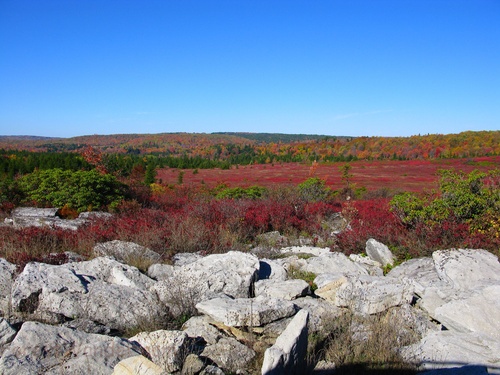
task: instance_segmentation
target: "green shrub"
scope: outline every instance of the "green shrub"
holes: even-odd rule
[[[326,200],[330,196],[331,190],[326,185],[326,181],[316,177],[311,177],[306,180],[298,185],[298,190],[302,198],[307,201],[317,201]]]
[[[62,207],[66,205],[80,212],[88,210],[99,209],[104,209],[111,205],[116,205],[123,199],[125,192],[125,185],[117,181],[114,176],[107,174],[100,174],[97,170],[85,171],[74,171],[58,169],[51,169],[47,170],[37,171],[22,177],[18,180],[19,188],[22,192],[27,202],[35,202],[40,205],[49,205],[55,207]]]

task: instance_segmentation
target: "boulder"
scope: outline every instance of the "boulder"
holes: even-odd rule
[[[290,280],[283,281],[265,280],[260,280],[255,283],[255,296],[261,296],[275,298],[285,299],[290,301],[300,297],[304,297],[310,293],[310,286],[306,281],[298,279],[294,279]]]
[[[260,280],[269,279],[274,280],[283,281],[287,279],[287,274],[286,270],[281,263],[275,260],[265,259],[261,259],[259,262],[259,270],[258,279]]]
[[[194,262],[198,260],[203,258],[203,256],[198,253],[177,253],[172,257],[172,261],[175,266],[183,266]]]
[[[5,316],[9,315],[10,311],[10,299],[12,291],[13,276],[16,270],[16,266],[2,258],[0,258],[0,316]]]
[[[295,314],[296,311],[295,306],[292,302],[274,298],[260,297],[252,298],[246,298],[233,299],[223,298],[218,298],[201,302],[196,305],[196,307],[200,313],[207,315],[214,320],[231,327],[251,327],[262,326],[269,323]]]
[[[166,264],[162,264],[156,263],[157,264],[153,264],[148,268],[147,275],[151,278],[158,281],[165,280],[173,276],[174,271],[174,267],[170,265]]]
[[[415,293],[420,296],[423,294],[426,289],[433,287],[441,289],[449,289],[450,285],[439,277],[435,267],[433,259],[429,257],[423,257],[425,258],[410,259],[395,267],[387,273],[386,277],[391,278],[395,278],[399,280],[407,279],[411,281],[415,288]]]
[[[383,276],[383,271],[382,266],[379,262],[375,261],[370,258],[365,256],[361,256],[360,254],[350,254],[349,259],[357,263],[365,269],[369,275],[374,276]]]
[[[391,307],[409,303],[413,300],[413,287],[411,283],[407,281],[399,281],[392,279],[383,277],[363,275],[355,276],[340,276],[334,279],[329,283],[316,290],[315,294],[331,302],[339,307],[347,307],[357,314],[375,314],[386,310]]]
[[[219,296],[223,294],[236,298],[247,298],[253,295],[253,283],[257,279],[259,268],[259,259],[253,255],[232,251],[224,254],[215,254],[204,257],[190,263],[174,268],[174,275],[166,280],[157,282],[153,287],[161,301],[167,305],[175,315],[187,306],[193,306],[198,302]]]
[[[158,263],[161,259],[161,255],[147,248],[132,242],[129,242],[117,240],[113,240],[95,245],[93,251],[96,256],[111,256],[122,262],[127,263],[141,261],[145,261],[153,263]]]
[[[307,272],[311,272],[317,275],[324,273],[339,273],[349,275],[366,275],[369,273],[360,265],[350,260],[347,256],[342,253],[337,252],[335,253],[329,253],[316,257],[312,257],[306,260],[306,265],[300,269]]]
[[[210,324],[211,319],[207,316],[193,316],[187,321],[183,324],[182,329],[188,336],[194,339],[202,338],[207,344],[216,344],[221,337],[221,334],[217,328]]]
[[[280,250],[281,254],[286,255],[295,255],[302,254],[314,256],[319,256],[328,254],[331,252],[329,248],[316,247],[308,246],[293,246],[291,247],[287,247],[283,248]]]
[[[473,288],[483,287],[493,283],[497,284],[500,283],[500,264],[497,257],[491,253],[485,250],[473,249],[453,249],[451,250],[445,250],[435,251],[432,256],[436,270],[441,280],[449,283],[457,290],[469,290]]]
[[[256,354],[253,350],[237,341],[236,339],[223,337],[217,343],[206,347],[200,355],[207,358],[214,363],[221,369],[231,373],[240,373],[248,369]]]
[[[140,355],[136,356],[130,357],[119,362],[114,368],[112,375],[168,375],[167,372],[144,356]]]
[[[308,311],[309,315],[308,322],[308,329],[310,333],[318,333],[325,330],[330,322],[338,317],[342,314],[342,309],[335,306],[321,298],[314,298],[310,296],[296,299],[292,302],[301,309]]]
[[[275,344],[265,351],[261,372],[263,375],[274,374],[295,374],[299,375],[305,373],[307,364],[306,362],[308,342],[308,311],[302,310],[297,313],[283,333],[277,338]]]
[[[430,332],[418,343],[402,348],[400,351],[404,359],[419,363],[422,369],[460,368],[465,365],[474,365],[487,367],[490,374],[500,374],[500,342],[476,333],[461,333],[449,331]]]
[[[204,361],[197,355],[195,354],[189,354],[184,361],[183,367],[181,373],[183,375],[196,375],[198,374],[204,369],[205,365]]]
[[[497,340],[500,342],[500,284],[494,284],[477,291],[469,297],[448,302],[436,308],[432,317],[444,325],[447,329],[463,333],[474,332],[479,333]]]
[[[0,318],[0,357],[6,347],[14,338],[17,333],[17,331],[10,325],[8,321],[3,318]]]
[[[168,311],[159,302],[155,294],[148,290],[154,281],[139,272],[136,268],[120,263],[113,259],[100,257],[90,261],[64,264],[59,266],[33,262],[26,265],[24,270],[14,282],[12,294],[12,306],[15,311],[39,315],[44,318],[55,323],[61,320],[81,318],[89,319],[114,329],[122,331],[144,324],[153,320],[162,321]]]
[[[366,252],[369,257],[373,260],[381,264],[383,267],[394,264],[394,258],[392,253],[387,246],[379,242],[374,239],[369,239],[366,243]]]
[[[115,365],[123,359],[140,354],[140,348],[126,340],[114,337],[86,333],[62,327],[58,327],[35,322],[25,322],[10,345],[6,350],[0,360],[0,373],[5,375],[44,374],[54,375],[61,374],[79,374],[83,375],[111,373]]]
[[[181,331],[177,331],[157,330],[159,331],[147,332],[142,332],[130,338],[129,341],[137,343],[148,352],[152,361],[162,369],[169,373],[179,371],[182,369],[184,358],[188,355],[189,340],[187,334]]]

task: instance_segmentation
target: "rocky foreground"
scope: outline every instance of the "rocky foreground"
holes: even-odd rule
[[[437,251],[429,258],[413,259],[400,264],[384,275],[383,269],[393,262],[392,255],[385,245],[369,239],[366,249],[367,256],[345,255],[314,247],[296,247],[280,249],[280,256],[273,259],[258,258],[257,253],[232,252],[203,256],[196,254],[177,254],[172,265],[157,263],[160,258],[157,253],[133,243],[114,241],[96,245],[94,260],[83,260],[70,255],[71,262],[61,265],[30,262],[19,275],[14,265],[0,258],[0,374],[207,374],[254,373],[256,368],[263,374],[301,374],[312,370],[305,361],[309,336],[326,330],[325,323],[348,310],[357,315],[368,315],[390,311],[403,329],[412,330],[419,338],[414,345],[396,348],[408,362],[417,363],[422,370],[460,368],[463,373],[500,373],[500,264],[497,257],[487,251],[475,249],[456,249]],[[156,329],[168,320],[188,318],[186,312],[196,312],[178,330]],[[141,258],[153,263],[144,274],[128,263]],[[309,283],[292,275],[314,274],[314,292]],[[335,363],[321,363],[322,368],[334,371]]]

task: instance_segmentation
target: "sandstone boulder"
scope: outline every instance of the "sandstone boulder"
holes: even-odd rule
[[[115,365],[123,359],[140,354],[140,348],[126,340],[114,337],[84,333],[80,331],[33,322],[25,322],[10,345],[4,353],[0,360],[0,373],[5,375],[44,374],[52,375],[65,374],[79,374],[83,375],[111,373]]]
[[[274,298],[260,297],[254,298],[242,298],[236,299],[220,298],[204,301],[197,304],[196,307],[200,313],[207,315],[214,320],[233,327],[249,327],[262,326],[269,323],[295,314],[296,310],[295,306],[292,302]]]
[[[310,290],[310,286],[306,281],[298,279],[293,279],[284,281],[264,280],[260,280],[255,283],[255,295],[260,296],[283,299],[290,301],[300,297],[303,297],[309,294]]]
[[[302,310],[297,313],[283,333],[277,338],[275,344],[265,351],[261,372],[263,375],[274,374],[295,374],[299,375],[305,373],[306,367],[306,358],[308,343],[308,311]]]
[[[147,248],[132,242],[129,242],[117,240],[106,242],[95,245],[93,251],[96,256],[111,256],[122,262],[127,263],[136,262],[140,260],[143,261],[147,261],[151,263],[159,262],[161,259],[161,255]]]
[[[394,257],[392,253],[387,246],[379,242],[374,239],[369,239],[366,244],[366,252],[369,257],[373,260],[379,263],[384,267],[387,265],[392,265],[394,262]]]

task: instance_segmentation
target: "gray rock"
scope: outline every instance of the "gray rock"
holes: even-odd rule
[[[205,365],[204,361],[197,355],[195,354],[189,354],[184,361],[183,367],[181,373],[181,375],[196,375],[198,374],[204,369]]]
[[[463,290],[469,290],[472,288],[483,287],[488,285],[500,283],[500,264],[497,257],[491,253],[485,250],[466,249],[450,250],[445,250],[435,251],[432,255],[437,273],[441,279],[453,285],[454,289]]]
[[[421,296],[427,288],[434,287],[441,289],[445,289],[451,287],[448,283],[442,280],[439,276],[434,265],[433,259],[429,257],[424,258],[410,259],[395,267],[386,275],[386,277],[395,278],[401,280],[406,279],[411,280],[414,285],[416,294]]]
[[[210,324],[210,318],[206,316],[194,316],[187,321],[183,324],[182,329],[188,336],[195,339],[198,338],[202,338],[208,344],[216,344],[221,337],[221,334],[217,328]]]
[[[448,302],[436,308],[434,313],[433,318],[440,322],[448,329],[463,333],[474,332],[479,333],[497,340],[500,342],[500,284],[489,286],[477,291],[469,297]]]
[[[262,326],[269,323],[295,314],[296,311],[295,306],[292,302],[273,298],[257,297],[253,299],[248,298],[232,299],[218,298],[201,302],[196,305],[196,307],[200,313],[207,315],[216,321],[221,322],[228,326],[232,326],[241,327],[241,326],[250,327]]]
[[[194,262],[198,260],[203,258],[203,256],[197,253],[176,253],[172,258],[172,262],[173,262],[175,266],[183,266]]]
[[[147,275],[151,278],[158,281],[165,280],[173,276],[174,272],[174,267],[170,265],[166,264],[162,264],[156,263],[157,264],[153,264],[148,268]]]
[[[111,333],[111,329],[104,325],[97,323],[93,320],[81,318],[79,318],[63,323],[62,326],[65,327],[85,332],[86,333],[99,334],[104,335],[108,335]]]
[[[265,280],[260,280],[255,283],[255,296],[261,296],[275,298],[285,299],[290,301],[300,297],[304,297],[310,293],[310,286],[306,281],[298,279],[294,279],[290,280],[283,281]]]
[[[259,263],[259,270],[258,279],[261,280],[267,280],[267,279],[283,281],[287,279],[287,273],[285,268],[279,262],[275,260],[265,259],[261,259]]]
[[[8,321],[3,318],[0,318],[0,357],[8,344],[12,341],[17,333],[17,331],[10,325]]]
[[[25,322],[17,335],[0,359],[0,373],[6,375],[42,374],[56,375],[64,373],[82,375],[111,373],[115,365],[123,359],[140,354],[140,348],[125,340],[119,338],[85,333],[67,328],[54,326],[33,322]]]
[[[324,273],[339,273],[349,275],[367,275],[368,273],[362,266],[350,260],[347,256],[342,253],[337,252],[335,253],[330,253],[315,257],[310,258],[306,260],[307,265],[301,268],[304,271],[311,272],[317,275]]]
[[[402,356],[407,360],[419,363],[423,369],[458,368],[467,364],[487,367],[490,374],[500,374],[500,342],[476,333],[462,333],[447,331],[440,331],[438,332],[431,332],[418,343],[401,349]]]
[[[88,211],[86,212],[81,212],[78,217],[80,219],[92,220],[95,219],[109,219],[113,217],[113,214],[107,212],[97,211]]]
[[[295,316],[283,333],[277,338],[275,344],[265,351],[261,372],[263,375],[274,374],[303,374],[306,369],[306,358],[308,343],[308,312],[305,310],[301,310]]]
[[[281,254],[288,255],[294,255],[303,254],[315,256],[319,256],[328,254],[331,252],[329,248],[316,247],[310,246],[294,246],[290,247],[287,247],[280,250]]]
[[[26,207],[18,207],[13,210],[11,215],[13,218],[22,217],[44,217],[48,218],[52,217],[52,218],[56,217],[57,213],[60,210],[57,208],[46,208]]]
[[[118,363],[114,368],[112,375],[168,375],[167,372],[162,369],[154,363],[147,358],[141,355],[137,355],[139,356],[130,357],[123,360]]]
[[[207,346],[200,355],[211,360],[220,368],[231,373],[238,373],[249,368],[250,363],[252,362],[256,354],[253,350],[244,345],[232,338],[221,338],[216,344]]]
[[[200,375],[225,375],[224,371],[218,367],[216,366],[210,365],[208,366],[200,372]]]
[[[13,276],[16,270],[16,266],[2,258],[0,258],[0,316],[7,316],[10,314],[11,304],[10,300],[12,291]]]
[[[350,254],[349,259],[357,263],[366,270],[369,275],[374,276],[383,276],[383,271],[382,266],[379,262],[375,261],[368,257],[359,255],[360,254]]]
[[[96,258],[90,261],[73,263],[57,266],[38,263],[29,263],[13,284],[12,306],[15,311],[40,315],[49,321],[58,322],[61,317],[72,319],[81,318],[89,319],[114,329],[125,330],[155,320],[161,321],[165,316],[167,311],[159,302],[155,294],[148,290],[155,281],[142,274],[134,267],[128,266],[108,258]]]
[[[111,256],[126,263],[142,260],[152,262],[159,262],[161,259],[161,255],[147,248],[132,242],[129,242],[117,240],[106,242],[95,245],[93,251],[96,256]]]
[[[357,314],[373,314],[384,311],[391,307],[412,302],[413,294],[413,287],[411,283],[407,281],[398,281],[393,279],[382,277],[363,275],[359,276],[342,276],[315,291],[315,294],[331,302],[339,307],[347,307]]]
[[[392,265],[394,262],[394,258],[392,253],[387,246],[379,242],[374,239],[369,239],[366,244],[366,252],[369,257],[373,260],[379,262],[383,267],[387,265]]]
[[[294,304],[301,309],[308,311],[309,315],[308,324],[309,333],[316,333],[324,331],[328,326],[330,322],[338,317],[342,314],[342,309],[335,306],[321,298],[315,298],[308,296],[294,300]]]
[[[182,369],[183,363],[185,358],[188,354],[189,341],[186,333],[181,331],[177,331],[157,330],[159,331],[147,332],[142,332],[130,338],[129,341],[136,342],[147,351],[150,356],[152,361],[161,368],[169,373],[179,371]]]
[[[253,289],[253,284],[257,277],[259,269],[259,259],[253,255],[232,251],[224,254],[217,254],[206,256],[186,265],[174,268],[174,275],[169,279],[157,282],[152,289],[156,292],[161,301],[167,305],[172,312],[179,311],[186,307],[194,306],[198,302],[225,294],[234,298],[249,298]]]

